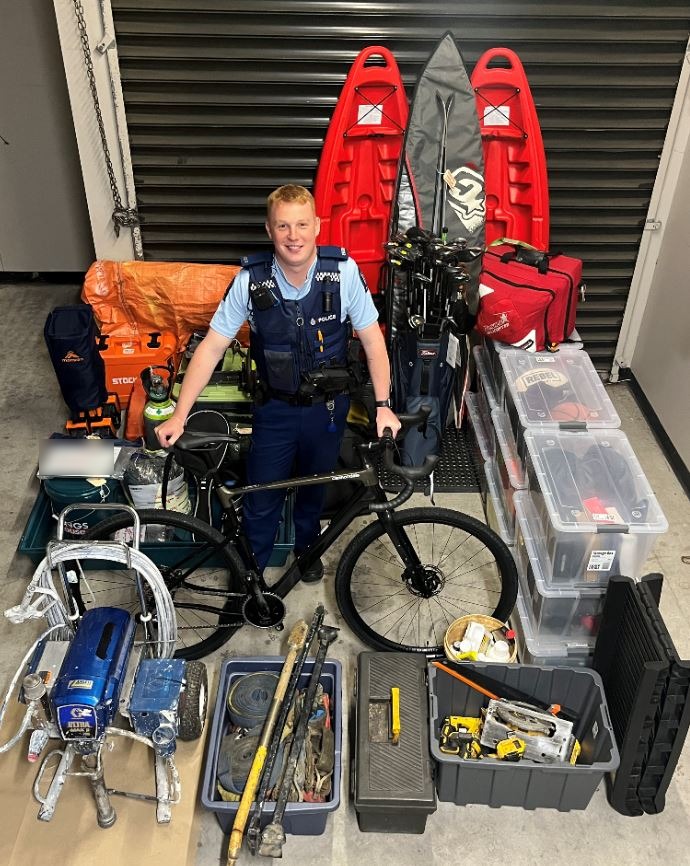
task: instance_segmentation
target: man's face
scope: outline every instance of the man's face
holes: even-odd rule
[[[320,228],[320,222],[310,203],[291,203],[277,202],[272,209],[270,219],[266,223],[266,230],[274,245],[276,257],[283,268],[295,269],[309,266],[314,258],[316,247],[316,241]]]

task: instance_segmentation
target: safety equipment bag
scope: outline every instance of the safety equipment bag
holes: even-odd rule
[[[551,254],[518,244],[505,243],[489,247],[485,252],[479,287],[480,300],[478,316],[475,327],[481,335],[531,351],[542,351],[566,340],[574,329],[578,299],[584,288],[582,281],[582,261],[562,254]]]

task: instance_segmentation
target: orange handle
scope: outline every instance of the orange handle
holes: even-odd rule
[[[474,682],[439,662],[433,661],[432,664],[436,667],[474,689],[475,690],[489,698],[495,700],[500,700],[499,696],[485,689]]]

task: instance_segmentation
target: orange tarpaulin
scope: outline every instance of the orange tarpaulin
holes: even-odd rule
[[[228,286],[240,270],[239,266],[137,261],[120,262],[100,260],[92,264],[86,275],[81,298],[91,305],[102,333],[123,336],[146,334],[152,331],[169,332],[177,337],[178,352],[184,349],[193,331],[207,329],[213,315]],[[246,342],[248,333],[237,336],[242,342]]]

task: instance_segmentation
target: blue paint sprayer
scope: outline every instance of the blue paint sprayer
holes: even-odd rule
[[[0,706],[0,726],[13,694],[27,707],[16,733],[0,746],[0,753],[10,750],[28,734],[27,759],[39,765],[32,791],[39,803],[38,820],[50,821],[68,776],[88,777],[94,797],[99,826],[110,827],[117,818],[110,797],[115,794],[156,801],[158,823],[171,821],[171,807],[181,798],[181,781],[175,762],[176,741],[197,739],[203,731],[208,695],[207,673],[204,663],[173,658],[178,634],[172,599],[158,568],[137,549],[140,529],[137,513],[126,506],[104,504],[100,508],[124,508],[131,513],[134,526],[134,541],[131,547],[115,542],[75,542],[62,540],[65,516],[74,506],[68,506],[59,517],[57,542],[50,544],[19,605],[4,612],[13,624],[43,618],[49,626],[25,655]],[[85,559],[115,560],[133,572],[133,595],[139,608],[135,613],[116,607],[87,607],[71,587],[84,577],[79,562]],[[113,790],[105,785],[103,759],[110,741],[117,737],[131,738],[149,749],[153,755],[156,795]],[[53,581],[53,571],[59,575],[60,592]],[[51,741],[58,740],[58,748],[48,748]],[[53,776],[48,782],[48,769],[53,767]]]

